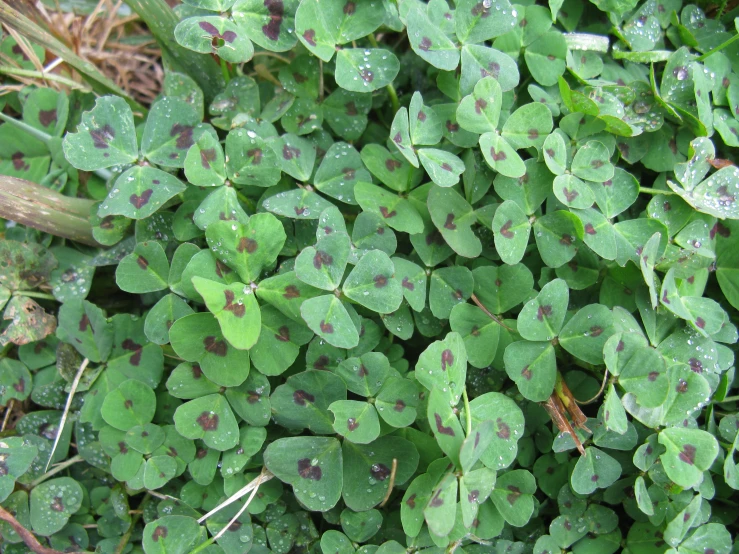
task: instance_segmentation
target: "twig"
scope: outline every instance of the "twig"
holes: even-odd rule
[[[396,478],[397,465],[397,459],[393,458],[391,471],[389,485],[385,495],[382,501],[379,506],[379,507],[383,508],[388,501],[393,490],[395,478]]]
[[[0,428],[0,432],[1,432],[5,431],[10,415],[12,411],[14,400],[12,397],[8,402],[6,409],[5,415],[2,423],[2,427]]]
[[[270,471],[264,470],[261,474],[225,501],[197,520],[201,525],[207,518],[234,502],[238,500],[254,489],[258,487],[263,483],[272,479],[275,476]]]
[[[82,362],[73,380],[64,409],[63,413],[60,420],[59,426],[51,451],[49,458],[46,465],[45,471],[48,471],[48,469],[58,444],[65,425],[69,410],[70,410],[72,401],[82,375],[89,363],[89,359],[85,358]]]
[[[498,324],[503,327],[509,331],[513,332],[513,329],[504,324],[502,320],[501,320],[495,315],[490,312],[479,300],[473,292],[470,298],[481,310]]]
[[[20,537],[29,549],[36,554],[63,554],[59,551],[43,546],[38,540],[30,531],[26,529],[17,521],[13,515],[0,506],[0,520],[7,522]]]
[[[68,467],[74,464],[85,460],[78,454],[67,460],[56,465],[49,471],[45,473],[39,477],[30,484],[30,488],[33,488],[54,475],[62,471]]]
[[[548,402],[542,404],[542,405],[548,413],[553,421],[561,432],[566,432],[572,437],[578,450],[584,457],[586,454],[585,450],[579,438],[565,415],[565,409],[559,397],[554,392],[547,401]]]
[[[598,399],[603,392],[605,388],[607,382],[608,376],[608,369],[606,368],[602,383],[600,388],[596,395],[590,399],[586,401],[580,401],[575,398],[576,403],[580,405],[587,405],[592,403]]]

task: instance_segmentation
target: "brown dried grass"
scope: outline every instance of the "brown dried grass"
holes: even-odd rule
[[[43,26],[80,56],[95,64],[102,72],[136,100],[145,105],[151,104],[161,90],[164,75],[159,47],[137,15],[121,16],[119,10],[124,0],[100,0],[93,11],[87,16],[64,11],[58,7],[52,10],[37,2],[31,6],[26,4],[23,11]],[[24,49],[23,42],[16,33],[11,33],[41,73],[53,72],[70,78],[80,83],[84,82],[74,70],[47,53],[47,60],[38,60],[30,47]],[[47,79],[15,78],[24,84],[37,84],[63,90],[66,85]]]

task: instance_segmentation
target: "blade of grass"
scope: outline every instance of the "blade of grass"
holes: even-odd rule
[[[127,5],[138,14],[147,25],[150,31],[172,63],[180,68],[197,82],[204,94],[206,102],[210,103],[218,93],[222,91],[225,86],[225,82],[219,66],[210,55],[197,53],[180,46],[174,38],[174,31],[179,19],[174,12],[164,0],[126,0]]]
[[[99,71],[95,65],[77,55],[68,47],[18,11],[11,8],[4,1],[0,0],[0,22],[15,30],[23,36],[52,52],[78,71],[88,80],[94,91],[100,94],[115,94],[124,98],[134,111],[145,115],[148,111],[111,80]]]

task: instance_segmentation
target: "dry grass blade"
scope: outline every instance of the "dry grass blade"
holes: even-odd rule
[[[230,497],[225,501],[197,520],[201,524],[211,516],[227,506],[238,500],[251,491],[257,489],[261,484],[270,480],[275,476],[272,473],[265,469],[260,475]]]
[[[253,489],[248,499],[241,508],[236,514],[213,538],[213,542],[217,541],[238,519],[248,507],[258,491],[260,484],[265,481],[260,481]],[[264,474],[267,470],[264,468],[258,479],[262,478]]]
[[[85,358],[82,362],[73,380],[59,425],[49,458],[44,471],[48,471],[50,465],[59,442],[71,405],[75,393],[82,375],[89,363],[89,359]]]

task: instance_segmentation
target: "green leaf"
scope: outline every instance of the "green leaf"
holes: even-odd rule
[[[353,348],[359,344],[359,335],[356,327],[344,303],[332,294],[308,299],[302,303],[300,309],[303,318],[311,330],[330,344],[338,348]]]
[[[539,402],[545,402],[553,392],[557,371],[555,353],[551,344],[547,342],[537,342],[519,341],[509,344],[505,351],[504,359],[507,374],[516,384],[522,395],[529,400]]]
[[[401,283],[394,277],[395,269],[393,264],[388,255],[379,250],[371,250],[362,257],[345,280],[342,291],[348,298],[373,311],[382,314],[394,312],[400,306],[403,296]]]
[[[704,430],[678,427],[664,429],[658,434],[658,441],[666,448],[666,452],[659,456],[668,477],[678,485],[685,488],[692,487],[698,484],[702,478],[703,472],[708,470],[718,455],[719,449],[717,440],[714,436]]]
[[[498,0],[490,3],[486,3],[479,0],[462,0],[456,4],[455,21],[456,36],[462,43],[480,43],[497,37],[510,31],[516,23],[516,16],[515,11],[507,0]]]
[[[483,134],[480,138],[480,148],[486,162],[490,168],[507,177],[518,178],[523,177],[526,172],[526,167],[522,159],[511,145],[502,137],[496,132],[490,132]]]
[[[459,182],[459,177],[465,168],[463,162],[455,155],[444,150],[431,148],[423,148],[418,150],[418,156],[421,164],[432,180],[435,183],[441,187],[450,187]]]
[[[525,49],[524,56],[528,68],[535,80],[543,86],[551,86],[556,84],[559,77],[564,74],[566,67],[567,44],[562,34],[558,31],[550,30]]]
[[[72,514],[76,513],[81,507],[84,493],[79,483],[70,477],[61,477],[46,481],[33,488],[30,495],[30,521],[34,532],[42,536],[50,536],[64,528]]]
[[[448,400],[447,391],[443,389],[433,388],[430,393],[427,408],[428,423],[440,448],[452,461],[457,467],[461,467],[460,462],[460,450],[463,444],[464,434],[460,422]]]
[[[235,183],[239,184],[266,187],[274,185],[279,181],[281,174],[281,167],[278,161],[279,153],[273,150],[264,139],[260,138],[253,130],[236,129],[228,133],[225,144],[226,164],[226,170],[229,178]],[[187,173],[187,160],[186,162],[186,175]]]
[[[116,283],[123,291],[140,294],[162,290],[168,288],[169,265],[165,251],[161,244],[155,241],[139,242],[133,252],[121,260],[116,270]]]
[[[497,351],[500,332],[500,326],[479,308],[466,303],[460,303],[453,308],[449,316],[449,320],[452,331],[459,333],[463,338],[468,357],[468,363],[477,368],[483,368],[488,366],[492,363]]]
[[[374,91],[386,86],[392,82],[398,74],[400,69],[400,64],[397,57],[388,50],[376,48],[369,49],[353,48],[341,49],[337,54],[335,77],[337,83],[341,88],[353,92],[366,93]]]
[[[121,215],[133,219],[143,219],[149,217],[173,197],[185,190],[185,185],[173,175],[159,169],[146,165],[132,167],[119,176],[116,180],[112,190],[108,194],[107,198],[100,204],[97,215],[102,218],[112,215]]]
[[[546,106],[539,103],[530,103],[520,107],[507,118],[500,134],[515,149],[534,147],[541,151],[545,138],[553,129],[552,113]]]
[[[440,117],[436,113],[433,107],[425,105],[422,97],[419,92],[415,92],[412,96],[408,110],[409,123],[410,127],[410,138],[413,145],[436,145],[441,141],[442,135],[442,122]]]
[[[217,221],[208,226],[206,233],[207,240],[216,257],[222,259],[224,263],[236,271],[243,280],[247,283],[257,280],[263,270],[275,261],[285,243],[286,237],[282,224],[270,213],[260,213],[251,216],[245,225],[240,223],[227,221]]]
[[[215,15],[216,16],[196,16],[182,20],[175,28],[175,38],[180,45],[190,50],[205,54],[213,54],[230,63],[241,63],[249,61],[253,57],[254,51],[252,43],[240,27],[235,24],[229,19]]]
[[[71,300],[61,305],[58,316],[59,322],[57,330],[57,337],[62,341],[71,344],[84,356],[94,362],[101,362],[107,359],[111,351],[113,339],[113,330],[112,326],[105,316],[103,311],[90,302],[79,300]]]
[[[186,153],[203,132],[213,132],[212,128],[200,123],[201,119],[195,108],[183,100],[173,97],[164,97],[152,105],[141,140],[141,152],[150,162],[167,167],[183,167]]]
[[[239,438],[238,425],[228,402],[225,397],[219,394],[211,394],[190,401],[179,406],[174,413],[174,423],[178,433],[187,439],[201,439],[209,447],[215,450],[224,451],[234,447],[238,442]]]
[[[432,342],[420,356],[416,368],[416,379],[429,390],[439,389],[444,394],[451,405],[455,406],[460,400],[465,383],[467,359],[466,351],[462,337],[457,333],[453,332],[447,334],[443,340]]]
[[[517,527],[522,527],[529,521],[534,509],[533,495],[537,490],[535,477],[527,471],[519,469],[507,472],[498,477],[495,487],[491,496],[493,503],[505,520],[511,525]]]
[[[464,97],[457,108],[456,115],[458,123],[465,129],[473,133],[481,134],[497,130],[502,104],[502,90],[497,80],[491,77],[486,77],[476,82],[473,93]]]
[[[578,217],[567,211],[559,210],[539,218],[534,222],[534,230],[537,246],[544,262],[549,267],[558,268],[571,260],[575,255],[579,247],[579,241],[584,236],[583,226]]]
[[[587,447],[585,455],[580,456],[574,469],[571,478],[571,484],[574,491],[579,494],[590,494],[599,488],[606,488],[613,484],[620,476],[622,472],[621,466],[616,460],[606,453],[599,449],[594,447]]]
[[[315,511],[327,511],[334,507],[340,498],[343,484],[343,463],[340,442],[334,438],[318,437],[292,437],[278,439],[269,444],[264,454],[265,465],[276,477],[292,486],[297,499],[309,509]]]
[[[359,197],[355,202],[354,195],[359,196],[357,185],[369,183],[372,179],[369,173],[364,167],[359,154],[353,146],[347,143],[338,142],[331,145],[323,159],[314,177],[313,182],[315,186],[320,192],[347,204],[354,204],[359,202]]]
[[[560,279],[555,279],[544,286],[536,297],[528,302],[519,314],[517,322],[517,329],[523,338],[534,341],[546,341],[551,340],[559,334],[565,318],[569,300],[569,291],[565,282]]]
[[[458,482],[456,476],[449,472],[436,486],[433,490],[427,503],[423,510],[423,514],[428,525],[430,532],[440,537],[448,535],[454,527],[455,515],[457,503]]]
[[[155,395],[151,388],[139,381],[132,378],[121,383],[118,387],[107,394],[101,408],[101,415],[108,424],[122,431],[127,431],[134,426],[143,425],[150,422],[154,415],[156,404]]]
[[[182,515],[167,515],[148,523],[143,532],[142,542],[145,554],[184,554],[190,551],[200,536],[200,527],[195,518]]]
[[[328,408],[334,415],[335,419],[333,426],[335,431],[352,442],[360,444],[368,444],[375,440],[380,434],[380,425],[377,412],[373,405],[365,402],[350,400],[339,400],[331,404]]]
[[[313,333],[303,325],[294,321],[271,306],[261,306],[261,329],[256,344],[249,350],[252,363],[262,374],[270,376],[281,374],[294,363],[300,353],[300,347],[310,341],[313,337]]]
[[[354,192],[357,202],[363,210],[372,212],[382,216],[387,225],[398,231],[413,234],[423,232],[423,221],[417,210],[413,206],[410,201],[397,195],[391,193],[382,188],[366,182],[357,182],[354,188]]]
[[[516,202],[508,200],[498,206],[492,222],[496,249],[504,263],[514,265],[520,262],[525,252],[529,239],[531,227],[529,220]]]
[[[432,221],[446,242],[461,256],[472,258],[479,256],[482,247],[479,239],[470,228],[477,221],[474,211],[467,201],[455,191],[451,189],[435,186],[430,189],[427,202]]]
[[[339,232],[329,234],[320,239],[314,247],[310,246],[303,249],[295,260],[295,270],[297,278],[310,285],[328,291],[335,291],[341,283],[347,264],[351,247],[350,241],[347,235]]]
[[[79,170],[90,171],[113,166],[132,163],[138,159],[138,150],[133,115],[130,108],[122,98],[114,96],[105,96],[97,99],[93,109],[84,113],[76,133],[68,133],[63,142],[64,155],[70,163]]]
[[[251,287],[242,283],[236,283],[229,285],[225,285],[199,277],[193,277],[192,283],[205,302],[208,309],[217,319],[222,333],[228,342],[237,349],[248,350],[254,346],[260,334],[261,328],[261,313],[253,291]]]
[[[244,382],[249,372],[249,357],[248,352],[233,347],[226,340],[218,321],[211,313],[202,312],[188,315],[176,321],[170,328],[170,341],[173,349],[184,360],[198,363],[206,377],[218,384],[225,387],[237,386]]]
[[[298,4],[297,0],[284,0],[280,5],[266,4],[259,0],[237,0],[231,10],[232,18],[246,33],[249,38],[264,49],[274,52],[285,52],[294,47],[297,42],[297,38],[293,30],[295,23],[295,17]],[[226,8],[214,10],[221,12],[226,11]]]
[[[574,175],[585,180],[602,183],[610,179],[614,176],[614,169],[609,160],[609,153],[607,147],[600,142],[596,141],[588,141],[585,145],[578,149],[574,156],[572,163],[571,170]]]
[[[577,312],[562,329],[559,334],[559,343],[564,349],[577,358],[589,363],[596,365],[603,363],[603,349],[606,342],[617,330],[612,312],[605,306],[598,304],[590,304]]]
[[[415,53],[430,64],[440,69],[449,71],[453,70],[459,65],[460,53],[456,46],[442,30],[432,22],[420,6],[413,4],[407,15],[408,37],[412,48]]]

